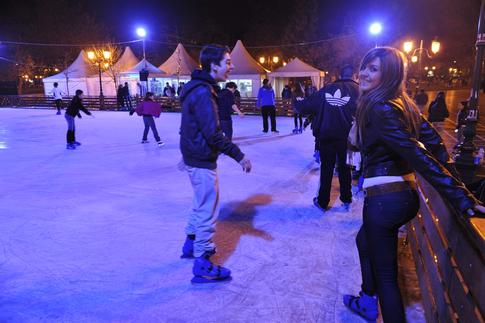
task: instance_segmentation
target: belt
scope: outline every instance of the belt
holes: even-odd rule
[[[366,195],[368,197],[390,193],[411,190],[415,190],[416,188],[416,184],[415,182],[407,181],[401,181],[397,182],[394,182],[377,185],[371,186],[365,189]]]

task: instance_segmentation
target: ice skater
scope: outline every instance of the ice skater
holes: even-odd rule
[[[75,136],[75,116],[82,118],[80,111],[84,111],[83,112],[88,115],[92,115],[91,112],[86,109],[82,103],[83,91],[79,89],[75,91],[75,95],[66,109],[65,118],[68,124],[68,128],[66,137],[67,141],[66,149],[73,150],[82,144],[80,142],[76,141]]]
[[[316,207],[325,212],[330,201],[330,196],[335,165],[337,162],[338,168],[338,175],[340,187],[340,199],[343,203],[344,208],[348,210],[352,201],[351,182],[351,171],[346,162],[347,158],[347,140],[356,108],[356,102],[359,94],[358,86],[356,82],[352,80],[353,73],[353,69],[351,65],[346,65],[342,67],[340,74],[340,79],[327,85],[304,100],[297,102],[296,107],[298,111],[304,115],[312,114],[315,116],[312,124],[314,137],[318,139],[320,159],[321,164],[320,171],[320,185],[317,197],[314,197],[313,203]]]
[[[62,95],[66,94],[58,88],[58,83],[56,82],[52,84],[54,87],[51,93],[54,99],[55,104],[57,109],[57,115],[61,115],[62,101]]]
[[[235,112],[241,117],[245,115],[239,109],[236,104],[234,93],[237,88],[236,83],[232,82],[227,82],[225,88],[218,95],[218,109],[221,128],[226,137],[232,140],[233,133],[232,118],[232,113]]]
[[[183,253],[182,258],[194,258],[192,283],[218,282],[228,280],[231,276],[231,270],[211,263],[210,257],[216,253],[216,247],[213,240],[218,212],[219,188],[217,170],[217,158],[221,152],[231,157],[241,165],[244,172],[251,172],[251,163],[236,145],[229,140],[221,130],[217,112],[217,82],[224,82],[233,68],[230,57],[230,51],[228,47],[217,45],[207,45],[202,50],[200,56],[200,64],[203,70],[195,70],[192,74],[191,81],[185,85],[180,96],[182,107],[182,114],[180,132],[180,147],[184,163],[190,179],[194,193],[192,205],[192,211],[185,230],[187,237],[182,249]]]
[[[302,119],[302,115],[296,110],[296,106],[298,102],[304,99],[304,92],[300,83],[298,87],[297,85],[294,90],[291,93],[292,97],[291,99],[292,107],[293,111],[294,123],[295,128],[293,130],[293,134],[300,134],[303,132]],[[299,120],[299,125],[298,123]]]
[[[419,208],[419,198],[416,190],[415,171],[422,176],[447,200],[457,209],[472,216],[475,209],[481,212],[485,210],[458,179],[450,174],[455,172],[451,159],[438,133],[420,113],[416,105],[406,93],[405,86],[405,56],[399,50],[388,47],[378,47],[369,51],[362,60],[359,76],[360,96],[357,109],[358,143],[363,156],[364,188],[366,192],[363,213],[363,224],[356,239],[361,267],[362,279],[361,291],[358,296],[346,295],[342,298],[346,306],[370,322],[378,318],[378,301],[384,322],[402,323],[406,321],[403,303],[398,285],[397,272],[398,229],[416,216]]]
[[[270,118],[271,131],[276,134],[280,132],[276,128],[276,117],[275,98],[275,94],[273,89],[270,84],[268,79],[263,79],[263,86],[259,89],[257,98],[256,107],[261,109],[262,116],[263,120],[263,132],[266,133],[268,132],[268,115]]]
[[[142,139],[141,143],[144,144],[149,142],[147,138],[150,128],[159,147],[163,146],[164,142],[160,138],[155,124],[154,117],[159,118],[161,111],[161,105],[154,101],[154,94],[151,92],[147,92],[143,101],[139,103],[135,110],[130,111],[131,116],[135,111],[138,115],[143,117],[144,126],[144,130]]]

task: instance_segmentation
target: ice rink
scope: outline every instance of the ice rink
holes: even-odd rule
[[[141,118],[124,112],[93,112],[94,118],[87,116],[76,120],[76,139],[83,144],[78,150],[65,150],[66,120],[52,110],[16,109],[2,108],[0,112],[0,231],[0,322],[96,322],[100,321],[137,322],[365,322],[344,308],[342,301],[343,293],[357,293],[360,289],[360,271],[355,238],[361,222],[362,196],[355,199],[350,212],[343,212],[337,193],[332,198],[332,209],[324,215],[311,204],[318,187],[319,169],[313,161],[313,138],[309,129],[300,135],[292,135],[293,118],[278,118],[279,135],[263,134],[261,118],[257,116],[234,117],[234,139],[253,164],[253,171],[246,175],[237,163],[225,155],[219,158],[218,169],[220,184],[220,215],[215,239],[219,249],[215,260],[233,270],[233,281],[221,284],[192,285],[192,260],[180,259],[186,220],[191,205],[192,191],[187,174],[176,167],[180,160],[179,137],[180,113],[164,113],[156,122],[164,147],[158,148],[149,133],[150,144],[140,144],[143,127]],[[408,319],[411,323],[424,321],[420,304],[407,304]]]

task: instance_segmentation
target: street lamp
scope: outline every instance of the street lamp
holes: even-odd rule
[[[145,53],[145,39],[147,34],[146,30],[142,27],[138,27],[136,30],[136,34],[142,39],[143,49],[143,59],[145,59],[146,58]]]
[[[423,40],[420,40],[420,47],[413,49],[413,41],[407,41],[403,43],[403,48],[404,52],[411,55],[411,61],[414,63],[418,62],[418,86],[421,80],[422,68],[422,57],[423,51],[431,60],[432,56],[427,49],[423,47]],[[435,56],[439,52],[440,48],[440,42],[434,39],[431,44],[431,51]],[[427,68],[424,69],[427,70]]]
[[[259,59],[260,64],[262,64],[262,65],[266,63],[268,67],[272,70],[274,64],[278,64],[280,62],[280,58],[277,56],[270,57],[260,56]]]
[[[382,31],[382,24],[379,22],[373,22],[369,27],[369,33],[374,36],[376,37],[375,47],[377,47],[378,46],[377,41],[377,37]]]
[[[100,91],[99,93],[100,109],[104,109],[104,97],[102,85],[102,78],[101,73],[103,68],[106,69],[110,66],[111,62],[112,54],[109,50],[100,50],[94,49],[96,50],[88,51],[87,55],[89,60],[98,67],[99,83]]]

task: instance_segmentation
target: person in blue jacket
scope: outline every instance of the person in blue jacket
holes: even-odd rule
[[[270,117],[271,123],[271,131],[274,133],[279,133],[276,128],[276,118],[275,97],[275,93],[268,79],[263,79],[263,86],[259,90],[256,105],[256,107],[261,109],[262,116],[263,120],[263,132],[266,133],[268,132],[268,116]]]

